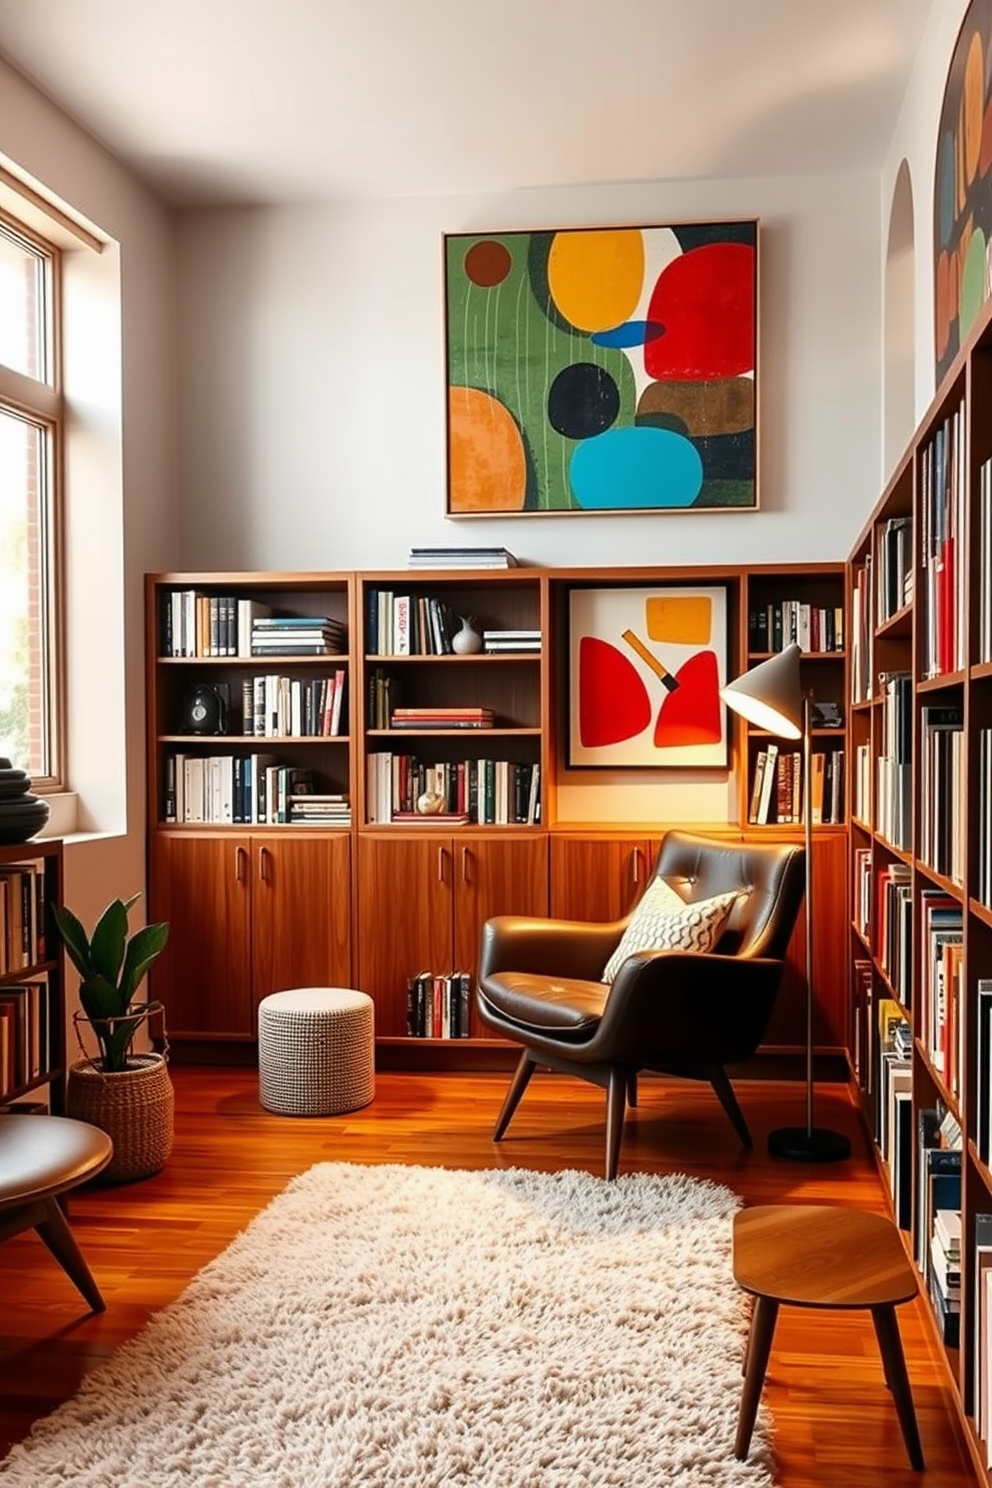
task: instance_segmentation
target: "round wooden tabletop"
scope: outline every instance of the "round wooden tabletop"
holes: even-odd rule
[[[785,1304],[844,1309],[899,1304],[917,1296],[918,1280],[895,1225],[887,1218],[861,1210],[819,1205],[777,1205],[746,1208],[735,1214],[733,1238],[733,1269],[736,1282],[747,1292]]]
[[[99,1174],[109,1164],[113,1151],[111,1139],[100,1129],[75,1119],[42,1114],[0,1116],[0,1211],[23,1206],[34,1201],[58,1195]]]

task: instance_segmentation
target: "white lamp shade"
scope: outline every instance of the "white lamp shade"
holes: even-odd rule
[[[780,653],[758,664],[724,687],[720,695],[726,705],[757,727],[783,738],[798,739],[803,736],[803,695],[800,680],[800,646],[794,643]]]

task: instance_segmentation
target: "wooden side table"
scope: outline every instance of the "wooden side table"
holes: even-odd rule
[[[747,1208],[734,1215],[733,1270],[737,1283],[756,1298],[745,1356],[744,1381],[734,1453],[740,1460],[747,1458],[780,1304],[832,1309],[868,1308],[871,1312],[887,1384],[892,1393],[911,1464],[916,1471],[924,1470],[924,1457],[894,1308],[916,1297],[918,1281],[895,1226],[885,1217],[858,1210],[831,1206],[781,1205]]]

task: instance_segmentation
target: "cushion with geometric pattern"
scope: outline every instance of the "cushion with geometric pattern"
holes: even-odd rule
[[[663,878],[654,877],[638,903],[618,944],[604,968],[601,980],[611,985],[625,959],[638,952],[677,949],[707,953],[719,941],[739,892],[732,891],[694,902],[686,902]]]

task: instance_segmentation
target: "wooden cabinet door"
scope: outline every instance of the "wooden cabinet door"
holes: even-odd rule
[[[452,966],[452,890],[454,863],[450,838],[361,835],[357,842],[358,941],[357,986],[374,998],[377,1037],[405,1036],[407,979],[423,971],[444,972]]]
[[[511,839],[490,837],[464,839],[456,835],[453,842],[454,880],[454,961],[451,971],[468,971],[474,979],[477,970],[481,929],[486,919],[501,913],[542,917],[548,915],[549,897],[548,870],[548,842],[545,836]]]
[[[317,833],[310,837],[288,836],[283,832],[251,834],[253,989],[255,1004],[270,992],[307,986],[351,986],[350,928],[350,843],[348,834]]]
[[[152,851],[149,919],[169,921],[170,933],[166,948],[150,973],[150,993],[164,1003],[168,1037],[252,1037],[255,1032],[250,931],[250,850],[247,836],[182,833],[154,833]]]
[[[595,921],[610,921],[623,918],[640,895],[657,859],[659,842],[647,839],[557,836],[551,844],[551,914],[556,918]]]

